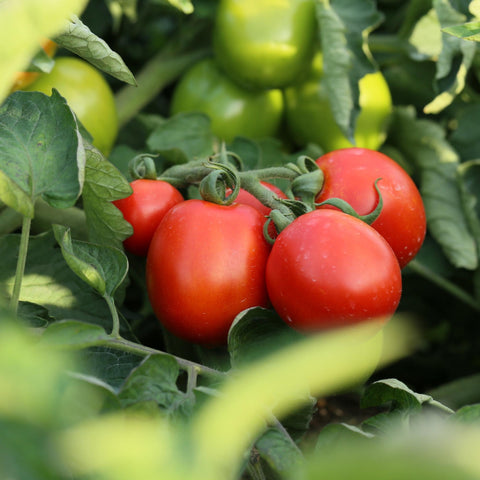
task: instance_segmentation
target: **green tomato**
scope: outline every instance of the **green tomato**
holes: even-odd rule
[[[283,115],[283,96],[280,90],[249,91],[244,89],[233,82],[223,73],[219,69],[213,59],[209,58],[199,61],[185,73],[175,87],[172,98],[171,107],[171,114],[196,111],[205,113],[210,117],[212,132],[220,138],[226,141],[230,141],[236,136],[244,136],[252,138],[260,138],[275,135],[280,127]]]
[[[214,29],[214,51],[216,60],[232,79],[251,88],[282,88],[295,82],[300,74],[308,69],[312,57],[316,34],[315,0],[221,0],[217,12]]]
[[[118,133],[118,121],[113,92],[107,82],[99,71],[88,63],[78,58],[72,57],[61,57],[56,59],[54,67],[50,73],[41,75],[37,80],[26,89],[30,91],[40,91],[50,96],[53,88],[57,89],[67,102],[83,125],[93,137],[93,145],[105,155],[109,154]]]
[[[322,54],[317,54],[314,60],[311,73],[307,80],[289,88],[284,91],[286,121],[287,129],[293,141],[299,145],[304,145],[308,143],[316,143],[326,152],[354,146],[344,135],[336,123],[331,109],[328,95],[323,82],[323,71]],[[359,82],[359,102],[361,110],[357,118],[354,134],[355,145],[359,147],[377,150],[385,140],[389,118],[392,110],[392,101],[388,85],[381,72],[376,72],[363,76]]]

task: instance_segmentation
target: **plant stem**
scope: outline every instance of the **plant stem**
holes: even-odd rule
[[[480,311],[480,303],[473,297],[465,291],[453,283],[437,274],[427,267],[416,260],[412,260],[407,266],[414,272],[422,276],[446,291],[471,307],[476,311]]]
[[[198,374],[218,380],[223,379],[227,377],[227,373],[181,358],[150,347],[139,344],[125,339],[121,337],[113,337],[104,344],[108,347],[113,347],[126,352],[142,356],[157,354],[169,355],[176,359],[180,367],[188,372],[190,369],[194,368]]]
[[[16,315],[18,308],[21,286],[24,274],[28,249],[31,223],[32,219],[27,217],[23,217],[22,231],[16,270],[14,286],[10,303],[10,306],[15,316]]]
[[[112,331],[110,335],[114,338],[118,339],[121,338],[120,335],[120,323],[117,309],[116,308],[114,300],[111,295],[105,295],[104,298],[108,306],[112,316]]]
[[[174,80],[187,68],[205,55],[209,50],[202,48],[189,52],[167,51],[161,51],[147,63],[136,77],[138,87],[126,85],[116,93],[115,98],[117,109],[120,129],[122,127],[138,113],[158,95],[160,91]]]

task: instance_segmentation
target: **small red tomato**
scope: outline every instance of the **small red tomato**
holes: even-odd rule
[[[389,242],[402,268],[416,255],[423,243],[426,232],[426,217],[422,198],[414,182],[401,166],[392,159],[380,152],[363,148],[347,148],[333,151],[322,156],[315,161],[324,173],[324,186],[315,200],[319,203],[331,198],[338,197],[349,203],[359,215],[365,215],[373,211],[378,202],[379,198],[374,186],[376,180],[380,179],[377,184],[383,200],[383,208],[379,216],[371,225]],[[336,208],[329,206],[323,206],[322,208]]]
[[[133,235],[128,238],[124,241],[124,246],[127,251],[140,256],[146,255],[152,238],[156,228],[166,213],[175,205],[183,201],[183,197],[179,191],[169,183],[163,181],[150,179],[137,179],[130,183],[134,193],[127,197],[113,202],[116,207],[121,211],[124,217],[132,226],[134,231]]]
[[[257,209],[266,218],[271,213],[271,208],[265,205],[253,195],[247,191],[241,188],[236,198],[234,203],[237,203],[249,205]],[[259,182],[265,187],[275,193],[278,198],[283,199],[288,198],[286,194],[277,186],[265,181]],[[274,223],[270,222],[268,229],[268,232],[271,238],[275,238],[277,236],[277,232]],[[231,194],[232,190],[228,188],[226,192],[227,195]]]
[[[271,303],[282,319],[295,329],[306,332],[344,326],[370,320],[386,321],[393,315],[400,301],[402,284],[400,267],[392,250],[383,237],[365,222],[339,211],[320,209],[299,216],[279,234],[272,248],[267,265],[266,280]]]
[[[167,330],[179,337],[191,342],[209,345],[225,344],[230,326],[237,314],[252,306],[269,306],[265,280],[265,270],[270,248],[263,235],[264,218],[257,210],[248,205],[237,204],[226,206],[195,199],[185,201],[174,207],[167,213],[154,234],[147,257],[146,274],[148,294],[154,313]]]

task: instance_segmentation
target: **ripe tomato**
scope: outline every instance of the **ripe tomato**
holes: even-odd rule
[[[163,181],[150,179],[138,179],[130,183],[134,193],[127,197],[113,202],[116,207],[121,211],[124,217],[132,226],[134,231],[133,235],[126,239],[124,243],[126,250],[136,255],[143,256],[147,254],[148,248],[156,228],[166,213],[175,205],[183,201],[183,197],[177,189],[168,183]]]
[[[147,256],[146,274],[148,295],[154,312],[161,323],[174,334],[191,342],[212,345],[224,344],[231,324],[237,314],[247,308],[254,306],[269,306],[265,282],[265,270],[270,248],[263,236],[264,217],[251,206],[239,204],[224,206],[200,200],[193,199],[178,204],[167,213],[155,232]]]
[[[267,287],[272,305],[281,317],[295,329],[307,332],[348,325],[370,320],[387,321],[395,311],[399,303],[402,289],[401,270],[393,252],[383,237],[365,222],[339,211],[331,210],[316,210],[298,217],[279,234],[272,248],[267,265],[266,276]]]
[[[93,137],[93,145],[106,155],[110,152],[118,132],[118,118],[113,93],[108,83],[98,70],[85,61],[75,57],[60,57],[55,60],[55,65],[50,73],[41,75],[34,83],[28,86],[27,91],[39,91],[49,95],[54,87],[66,100],[80,121]]]
[[[416,255],[424,241],[426,230],[426,217],[422,198],[415,184],[409,175],[391,158],[379,152],[361,148],[350,148],[329,152],[315,161],[324,173],[324,186],[315,201],[320,202],[330,198],[338,197],[348,202],[358,214],[363,215],[370,213],[378,203],[378,195],[374,187],[375,180],[381,178],[377,185],[382,195],[383,201],[383,208],[379,216],[371,225],[389,242],[402,268]],[[335,208],[326,206],[320,208]]]
[[[244,136],[252,138],[261,138],[275,135],[279,129],[283,115],[283,97],[280,90],[273,90],[249,91],[237,85],[217,67],[213,59],[209,58],[197,63],[184,74],[177,84],[172,95],[171,110],[172,115],[181,112],[197,111],[207,114],[211,121],[212,132],[217,136],[226,141],[231,141],[236,136]]]
[[[287,129],[293,141],[302,146],[310,142],[318,144],[325,152],[353,146],[341,131],[334,118],[323,79],[323,58],[321,54],[316,54],[310,75],[307,79],[286,89],[284,93],[285,103],[285,114]],[[361,109],[356,121],[354,136],[356,146],[374,149],[378,149],[385,139],[388,123],[392,108],[392,102],[388,84],[380,71],[366,75],[359,80],[359,102]]]
[[[309,0],[290,0],[286,1],[270,0],[220,0],[214,26],[214,47],[215,59],[232,79],[253,89],[272,88],[281,88],[293,83],[301,72],[307,69],[311,59],[316,38],[315,1]]]
[[[266,218],[270,213],[272,209],[261,203],[255,196],[251,194],[247,191],[241,188],[234,202],[237,203],[249,205],[255,208]],[[270,182],[261,181],[260,183],[265,187],[275,193],[278,198],[283,199],[288,198],[286,194],[279,188],[275,185],[268,183]],[[268,232],[271,238],[275,238],[277,234],[275,226],[273,222],[271,222],[268,228]],[[227,189],[226,193],[228,196],[231,192],[231,189]]]

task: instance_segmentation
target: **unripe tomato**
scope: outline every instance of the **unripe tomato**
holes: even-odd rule
[[[27,87],[39,77],[40,72],[18,72],[16,76],[15,80],[10,91],[14,91],[24,89]],[[53,57],[57,50],[57,44],[53,41],[49,39],[45,39],[42,43],[41,47],[45,52],[48,56]]]
[[[423,243],[426,232],[426,216],[422,198],[414,182],[401,166],[389,157],[379,152],[367,149],[357,148],[348,148],[334,151],[326,154],[315,161],[324,173],[324,181],[323,188],[315,200],[319,203],[331,198],[341,198],[350,204],[359,215],[365,215],[373,211],[379,200],[378,195],[374,187],[375,181],[380,179],[377,184],[383,200],[383,207],[379,217],[371,224],[388,242],[392,248],[402,268],[416,255]],[[320,208],[335,208],[327,205]]]
[[[304,145],[310,142],[318,144],[325,152],[353,146],[341,131],[335,121],[330,105],[328,95],[323,82],[323,62],[321,54],[316,54],[310,76],[305,80],[285,90],[285,113],[287,129],[293,141],[299,145]],[[385,141],[389,118],[392,110],[392,101],[388,85],[381,72],[377,71],[366,75],[359,80],[359,102],[361,109],[356,121],[354,136],[356,146],[376,150]]]
[[[365,222],[337,210],[316,210],[299,216],[279,234],[272,248],[267,265],[266,276],[267,287],[272,305],[285,322],[297,330],[309,332],[355,324],[366,321],[386,322],[394,313],[400,301],[402,286],[400,267],[392,250],[383,237]]]
[[[222,72],[218,68],[213,60],[209,58],[198,62],[185,73],[176,86],[173,93],[171,107],[171,114],[195,111],[202,112],[210,116],[212,133],[226,141],[231,141],[236,136],[244,136],[252,138],[260,138],[275,135],[280,127],[283,114],[283,97],[280,90],[248,91],[236,84]]]
[[[245,309],[255,306],[269,306],[265,282],[265,270],[270,248],[263,236],[264,217],[254,208],[248,205],[237,204],[229,206],[219,205],[205,201],[193,199],[174,206],[165,216],[155,232],[147,255],[146,274],[148,294],[154,313],[162,324],[175,335],[191,342],[210,345],[226,344],[228,331],[236,315]]]
[[[146,255],[153,235],[158,225],[166,213],[175,205],[183,201],[183,197],[179,191],[169,183],[163,181],[150,179],[137,179],[130,183],[134,193],[127,197],[113,202],[116,207],[122,212],[124,219],[132,225],[134,231],[133,235],[124,241],[125,250],[137,255],[142,256]]]
[[[316,33],[315,0],[291,0],[287,1],[269,0],[221,0],[218,7],[214,28],[214,48],[215,58],[225,72],[235,81],[252,89],[273,88],[281,88],[293,83],[302,72],[307,69],[312,57]]]
[[[113,92],[105,79],[99,71],[88,63],[78,58],[72,57],[61,57],[56,59],[54,67],[50,73],[41,75],[37,80],[26,89],[30,91],[39,91],[51,96],[52,87],[57,89],[67,102],[84,126],[93,137],[93,145],[106,155],[110,152],[118,132],[118,121]]]

